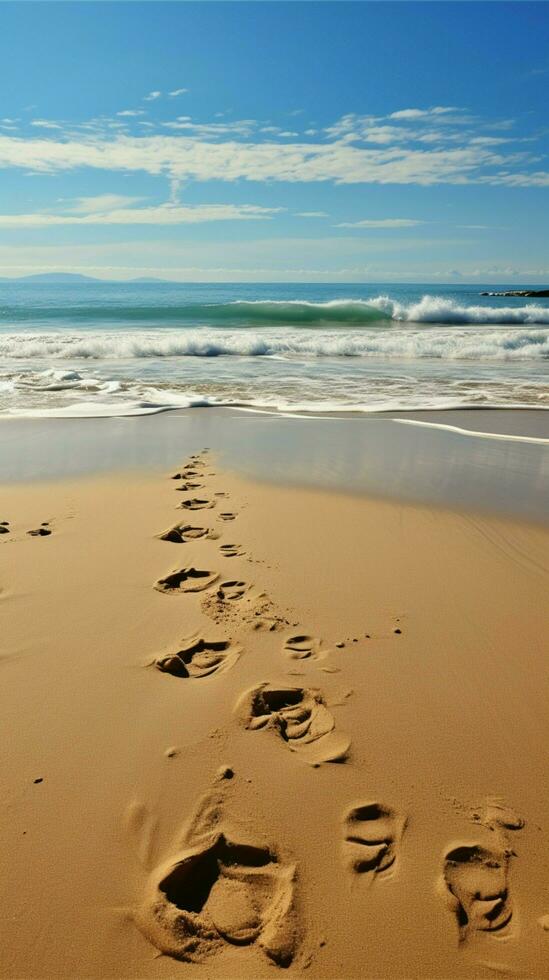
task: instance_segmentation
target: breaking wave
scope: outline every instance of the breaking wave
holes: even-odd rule
[[[321,332],[310,329],[272,328],[268,330],[203,328],[186,328],[181,330],[97,331],[73,331],[0,333],[0,357],[9,360],[127,360],[153,358],[207,357],[341,357],[421,360],[426,359],[453,360],[543,360],[549,358],[549,329],[520,327],[475,329],[470,326],[455,329],[403,327],[397,331],[391,328],[372,330],[325,330]]]
[[[0,309],[0,323],[57,322],[75,325],[88,323],[169,325],[174,324],[202,324],[264,326],[274,325],[299,326],[321,326],[325,324],[357,326],[386,325],[388,321],[450,325],[482,324],[486,325],[549,324],[549,306],[538,303],[504,306],[484,304],[463,305],[453,299],[435,295],[425,295],[415,302],[401,303],[386,294],[369,299],[341,298],[323,302],[296,300],[236,300],[231,302],[154,305],[139,303],[130,306],[114,302],[108,305],[68,303],[62,306],[43,304],[15,308],[7,305]]]

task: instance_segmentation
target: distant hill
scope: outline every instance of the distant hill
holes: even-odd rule
[[[19,277],[1,277],[1,281],[16,282],[33,282],[54,283],[58,284],[65,283],[88,282],[98,282],[102,281],[96,278],[80,274],[64,273],[53,273],[49,274],[35,274]]]
[[[65,273],[51,273],[49,274],[32,274],[27,276],[15,277],[0,277],[0,282],[8,282],[12,283],[23,282],[29,283],[33,282],[49,284],[105,283],[105,282],[114,283],[126,282],[142,284],[151,283],[164,283],[169,281],[160,278],[150,277],[140,277],[129,280],[106,280],[81,274]]]

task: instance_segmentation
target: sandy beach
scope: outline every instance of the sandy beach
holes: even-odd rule
[[[3,744],[1,828],[2,949],[0,967],[2,977],[263,977],[278,971],[314,977],[463,978],[546,975],[548,934],[547,665],[548,530],[541,522],[453,507],[254,479],[235,471],[213,443],[210,452],[184,447],[170,469],[155,466],[3,483],[0,590]]]

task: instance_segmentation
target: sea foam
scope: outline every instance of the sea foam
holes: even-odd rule
[[[255,329],[249,328],[217,329],[213,327],[130,331],[95,331],[17,332],[0,334],[0,358],[8,360],[92,360],[103,361],[124,359],[233,356],[244,357],[349,357],[399,359],[498,360],[541,360],[549,357],[549,328],[483,327],[476,329],[469,325],[455,328],[420,327],[380,328],[374,330],[356,329],[313,329],[289,327]]]

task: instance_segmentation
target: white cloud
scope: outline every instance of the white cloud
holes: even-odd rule
[[[388,229],[394,229],[411,228],[425,223],[424,221],[412,219],[400,218],[386,218],[384,219],[365,219],[352,222],[340,222],[334,227],[351,228]]]
[[[67,225],[170,225],[193,224],[216,221],[269,219],[284,209],[263,207],[252,205],[235,205],[229,204],[182,206],[166,204],[141,208],[122,206],[141,199],[124,197],[117,195],[103,195],[93,198],[81,198],[72,206],[61,213],[0,214],[0,228],[31,228]]]
[[[327,212],[321,211],[306,211],[302,212],[297,212],[297,216],[305,218],[325,218],[329,216]]]
[[[144,97],[144,101],[154,101],[158,99],[162,96],[162,92],[158,90],[152,90],[148,95]]]
[[[549,172],[545,171],[539,171],[531,173],[501,173],[494,175],[494,179],[487,180],[484,177],[481,182],[486,183],[497,183],[505,186],[526,187],[549,187]]]
[[[456,107],[437,106],[427,109],[411,108],[397,111],[390,114],[387,118],[398,120],[422,120],[451,114],[455,115],[463,112],[463,109]]]
[[[144,110],[123,110],[116,113],[117,116],[122,117],[136,117],[144,115]]]
[[[435,185],[478,183],[524,186],[547,186],[549,173],[532,169],[539,159],[525,150],[511,152],[500,147],[500,137],[486,136],[471,124],[464,127],[461,114],[457,119],[457,128],[452,125],[453,114],[462,112],[452,107],[436,106],[431,109],[404,109],[390,115],[404,117],[404,121],[393,118],[390,124],[372,116],[345,115],[315,140],[305,140],[288,131],[281,132],[250,119],[199,123],[187,115],[155,125],[144,119],[137,124],[150,131],[135,135],[115,131],[125,123],[107,118],[91,120],[55,134],[24,138],[0,132],[0,167],[18,167],[27,172],[52,174],[84,167],[128,174],[139,171],[178,180],[265,181]],[[406,124],[411,112],[425,117],[422,126]],[[35,124],[58,128],[61,124],[35,119]],[[434,126],[425,123],[425,119],[438,121]],[[440,120],[447,124],[439,130]]]
[[[168,92],[169,97],[172,98],[177,97],[183,94],[185,94],[189,92],[189,88],[179,88]]]
[[[222,123],[201,123],[193,122],[191,116],[178,116],[176,120],[160,123],[165,128],[180,131],[186,131],[194,137],[211,138],[217,138],[225,136],[233,136],[250,137],[257,125],[256,120],[240,120]],[[280,130],[276,130],[280,136],[297,134],[284,134]]]
[[[65,209],[73,213],[77,213],[88,214],[96,212],[101,213],[112,210],[116,208],[129,207],[142,201],[142,197],[113,194],[103,194],[99,195],[78,197]]]
[[[31,121],[30,125],[34,127],[39,128],[51,130],[60,130],[63,128],[59,123],[48,120],[40,119],[35,120]]]

